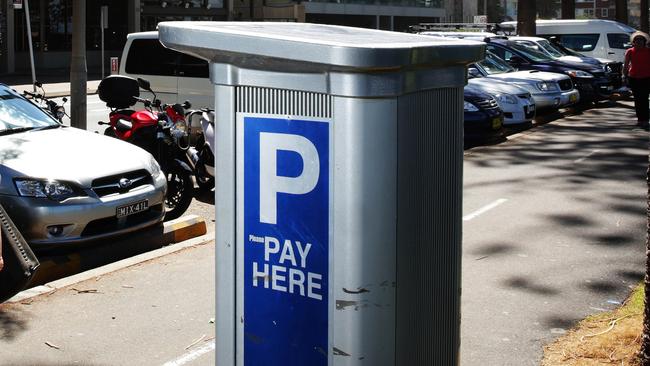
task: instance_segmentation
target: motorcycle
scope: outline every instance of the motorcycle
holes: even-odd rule
[[[193,197],[193,191],[192,170],[186,162],[186,152],[189,147],[189,142],[185,117],[185,110],[191,107],[189,101],[182,104],[164,104],[157,98],[148,81],[140,78],[136,80],[128,77],[117,75],[112,75],[102,80],[98,87],[99,98],[111,109],[109,122],[98,121],[99,125],[108,125],[104,132],[105,135],[117,138],[134,144],[151,153],[159,164],[167,179],[168,190],[165,200],[166,211],[165,220],[170,220],[180,217],[188,208]],[[153,101],[139,97],[140,88],[153,94]],[[136,110],[128,109],[138,102],[144,104],[144,110]]]
[[[68,100],[66,97],[62,98],[63,103],[60,105],[51,99],[46,97],[44,88],[40,82],[36,81],[34,84],[35,90],[40,88],[40,92],[31,92],[24,90],[23,95],[27,97],[37,104],[40,108],[44,110],[53,117],[59,121],[59,123],[63,124],[63,117],[69,117],[65,109],[64,105]]]
[[[205,109],[197,110],[190,112],[187,119],[189,122],[189,128],[190,146],[187,151],[188,160],[193,170],[195,179],[198,186],[207,191],[214,189],[215,180],[214,139],[214,111],[206,108]]]

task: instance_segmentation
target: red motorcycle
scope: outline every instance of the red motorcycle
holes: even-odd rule
[[[100,100],[104,101],[111,110],[109,116],[110,122],[99,121],[99,125],[108,125],[103,134],[132,143],[144,149],[153,155],[167,179],[167,195],[165,201],[166,211],[165,220],[170,220],[181,216],[190,205],[193,195],[192,170],[186,161],[187,157],[186,152],[189,146],[185,110],[192,106],[187,101],[183,104],[163,104],[156,97],[148,81],[139,78],[136,80],[128,77],[117,75],[112,75],[102,80],[97,89]],[[153,100],[144,99],[139,97],[140,88],[150,92],[154,95]],[[143,103],[145,109],[137,111],[129,109],[138,102]]]

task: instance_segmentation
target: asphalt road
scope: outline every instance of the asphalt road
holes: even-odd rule
[[[466,154],[464,166],[464,233],[463,237],[461,365],[538,365],[542,355],[542,346],[565,332],[585,316],[618,306],[644,275],[646,218],[646,191],[645,174],[648,162],[649,132],[633,128],[632,113],[628,106],[613,108],[595,109],[545,125],[500,145],[473,149]]]

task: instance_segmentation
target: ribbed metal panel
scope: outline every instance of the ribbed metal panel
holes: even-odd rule
[[[332,96],[325,94],[292,90],[240,86],[236,88],[237,96],[237,112],[250,113],[288,115],[321,118],[331,118],[332,114]]]
[[[396,327],[396,366],[440,366],[457,365],[459,361],[460,329],[460,306],[462,217],[463,119],[463,87],[432,90],[399,97],[398,146],[397,248]]]

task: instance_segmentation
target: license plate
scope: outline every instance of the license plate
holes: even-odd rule
[[[577,101],[577,95],[575,94],[571,94],[569,98],[570,102],[574,102]]]
[[[118,218],[127,216],[138,213],[144,211],[148,209],[148,200],[144,200],[138,202],[123,206],[118,207],[116,211],[116,215]]]
[[[497,117],[492,120],[492,127],[495,131],[496,130],[500,128],[501,128],[502,124],[502,118]]]

